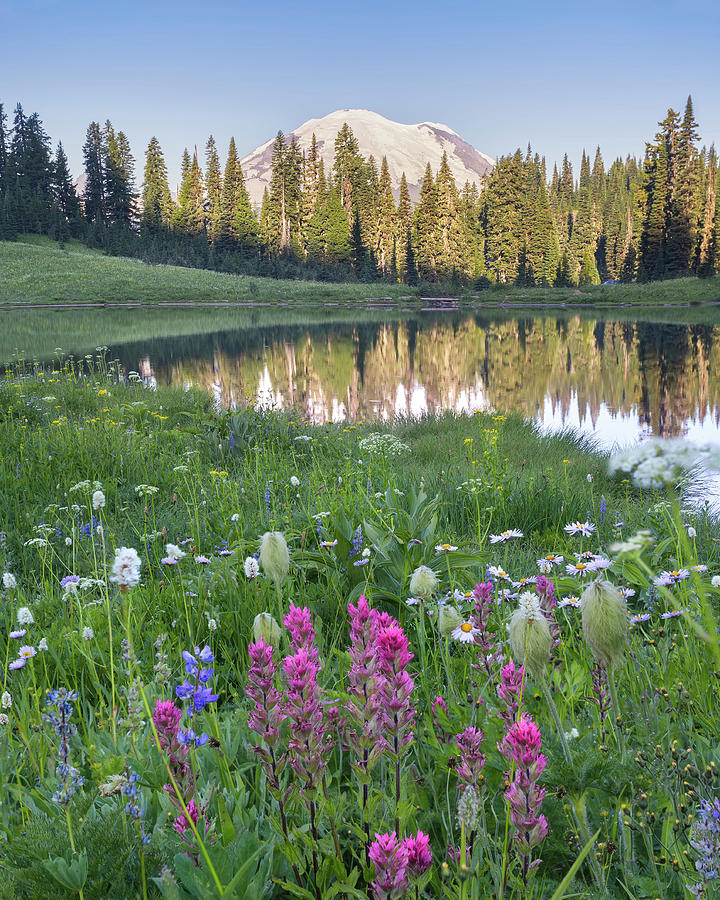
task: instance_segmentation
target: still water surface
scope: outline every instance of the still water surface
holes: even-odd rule
[[[604,446],[627,445],[652,435],[720,441],[720,325],[683,325],[546,317],[485,320],[477,315],[427,314],[398,321],[276,326],[139,341],[110,348],[128,370],[136,370],[146,381],[159,384],[200,385],[213,393],[218,403],[227,406],[253,405],[278,409],[297,408],[313,423],[390,419],[399,416],[500,409],[518,411],[551,430],[569,426],[596,436]]]
[[[127,371],[137,371],[147,384],[199,385],[212,393],[220,405],[235,407],[247,404],[279,409],[297,408],[311,423],[384,420],[399,416],[487,410],[518,411],[549,429],[571,427],[592,435],[605,447],[630,445],[648,436],[687,436],[696,441],[720,441],[720,315],[714,307],[691,324],[676,324],[673,311],[663,311],[666,322],[624,319],[593,311],[545,313],[436,309],[419,312],[378,308],[298,311],[275,308],[257,310],[103,310],[5,314],[6,331],[0,335],[0,363],[16,351],[49,360],[56,345],[79,356],[104,343]]]

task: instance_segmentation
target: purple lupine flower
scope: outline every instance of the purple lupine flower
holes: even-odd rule
[[[369,858],[375,865],[375,879],[371,885],[375,900],[394,900],[403,896],[408,888],[408,880],[406,872],[408,864],[408,851],[403,842],[398,842],[397,835],[395,831],[391,833],[377,834],[369,849]]]
[[[518,711],[521,705],[524,691],[525,673],[523,666],[516,668],[514,661],[510,659],[509,663],[501,668],[501,681],[497,688],[498,697],[504,702],[506,708],[499,710],[507,728],[516,721]]]
[[[463,785],[463,789],[469,785],[478,790],[482,776],[482,771],[487,757],[481,752],[481,746],[485,736],[481,729],[470,726],[456,736],[456,743],[459,754],[459,761],[455,767],[458,778]]]
[[[600,499],[600,525],[604,524],[605,514],[606,516],[608,506],[606,498],[602,495]]]
[[[532,849],[543,841],[548,832],[548,822],[540,811],[546,790],[538,785],[538,781],[546,766],[546,760],[541,751],[542,742],[540,730],[527,714],[523,714],[519,720],[510,726],[500,746],[501,751],[513,768],[510,783],[505,793],[510,809],[510,818],[515,830],[514,837],[522,865],[522,876],[525,884],[530,870],[540,864],[541,860],[531,861]]]

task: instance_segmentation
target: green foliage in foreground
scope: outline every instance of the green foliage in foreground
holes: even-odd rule
[[[4,897],[182,897],[369,897],[374,873],[364,858],[364,832],[428,833],[435,862],[413,896],[491,899],[568,897],[681,898],[697,879],[690,840],[697,803],[717,795],[720,760],[714,611],[719,594],[709,581],[720,569],[715,527],[706,517],[608,479],[602,457],[569,436],[539,437],[519,417],[479,416],[399,424],[388,438],[369,438],[369,427],[309,428],[292,416],[245,411],[216,416],[206,395],[120,384],[100,357],[82,378],[68,366],[53,374],[8,378],[0,384],[0,569],[18,580],[2,589],[2,633],[18,628],[19,609],[27,632],[21,639],[6,638],[4,689],[12,695],[0,749],[0,894]],[[279,622],[291,602],[310,609],[322,664],[322,700],[342,703],[347,691],[347,604],[361,593],[405,627],[413,658],[415,738],[400,755],[400,803],[395,796],[395,761],[385,756],[372,772],[366,806],[352,752],[339,735],[325,767],[327,797],[317,795],[317,839],[289,765],[280,775],[290,838],[285,841],[276,792],[253,751],[257,739],[248,727],[247,652],[256,614],[268,610]],[[605,577],[634,590],[629,610],[651,616],[630,629],[626,664],[616,671],[620,710],[610,711],[605,680],[581,636],[580,611],[571,604],[554,610],[559,634],[544,681],[527,680],[522,704],[541,729],[547,767],[541,777],[549,835],[535,853],[541,865],[525,874],[514,847],[504,794],[507,763],[495,747],[504,732],[496,690],[497,662],[485,667],[478,648],[438,633],[438,599],[457,590],[449,602],[465,617],[471,609],[463,594],[499,566],[516,582],[539,573],[536,561],[551,553],[608,555],[610,545],[641,528],[649,530],[651,540],[636,553],[615,557]],[[202,812],[197,834],[184,841],[174,828],[167,769],[148,722],[156,699],[171,699],[185,674],[180,652],[207,644],[215,655],[212,688],[220,696],[191,722],[212,739],[188,755]],[[485,731],[482,810],[474,841],[457,826],[459,792],[454,736],[471,724]],[[77,689],[69,761],[83,779],[67,808],[51,799],[57,788],[58,736],[42,717],[46,688]],[[267,530],[283,531],[290,545],[290,575],[277,587],[264,576],[248,580],[243,565]],[[142,583],[123,594],[106,578],[115,548],[135,547],[142,557]],[[518,588],[499,578],[488,629],[503,638]],[[410,575],[422,563],[438,573],[439,590],[422,605],[408,606]],[[580,594],[586,583],[555,565],[551,575],[560,599]],[[139,821],[123,813],[128,799],[117,791],[132,771],[139,774]],[[665,590],[651,583],[660,570],[689,570],[699,562],[709,568]],[[590,538],[567,536],[563,526],[577,519],[597,524]],[[8,670],[21,645],[37,650],[23,668]],[[175,566],[162,563],[169,542],[186,553]],[[91,580],[74,592],[59,585],[69,573]],[[473,844],[467,867],[460,866],[455,851],[463,840]],[[549,702],[569,735],[570,763]],[[493,543],[491,537],[510,528],[525,536]],[[106,504],[93,509],[94,481],[101,484]],[[598,836],[582,860],[583,832]],[[275,659],[289,652],[284,632]],[[442,695],[448,713],[432,705]]]
[[[411,300],[420,296],[461,297],[483,306],[501,304],[567,306],[679,306],[720,303],[720,277],[677,279],[646,284],[588,285],[582,288],[494,286],[480,293],[457,286],[409,285],[309,282],[227,274],[207,270],[170,266],[152,266],[132,259],[105,256],[73,240],[61,251],[56,243],[40,236],[26,236],[16,243],[0,242],[0,303],[28,305],[107,303],[111,304],[200,303],[260,303],[271,300],[299,304],[327,301],[355,304],[367,298],[386,298]]]

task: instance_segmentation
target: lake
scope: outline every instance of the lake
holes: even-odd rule
[[[720,317],[716,307],[706,311],[666,310],[650,313],[594,311],[479,310],[438,302],[421,311],[373,304],[362,307],[329,305],[299,309],[258,304],[255,308],[220,307],[183,309],[18,310],[2,312],[4,327],[0,342],[0,361],[7,362],[18,353],[45,362],[53,358],[55,346],[79,357],[103,344],[128,372],[136,370],[147,384],[199,385],[213,394],[219,405],[235,407],[249,403],[273,409],[298,408],[311,423],[387,420],[400,416],[487,410],[517,411],[549,429],[571,427],[595,436],[604,447],[631,444],[647,436],[687,436],[696,441],[720,441]]]

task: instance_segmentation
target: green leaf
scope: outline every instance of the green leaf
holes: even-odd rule
[[[52,857],[42,862],[43,866],[54,879],[61,885],[72,891],[79,892],[83,887],[87,877],[88,865],[86,852],[84,848],[81,853],[75,851],[71,853],[69,859],[65,857]]]

